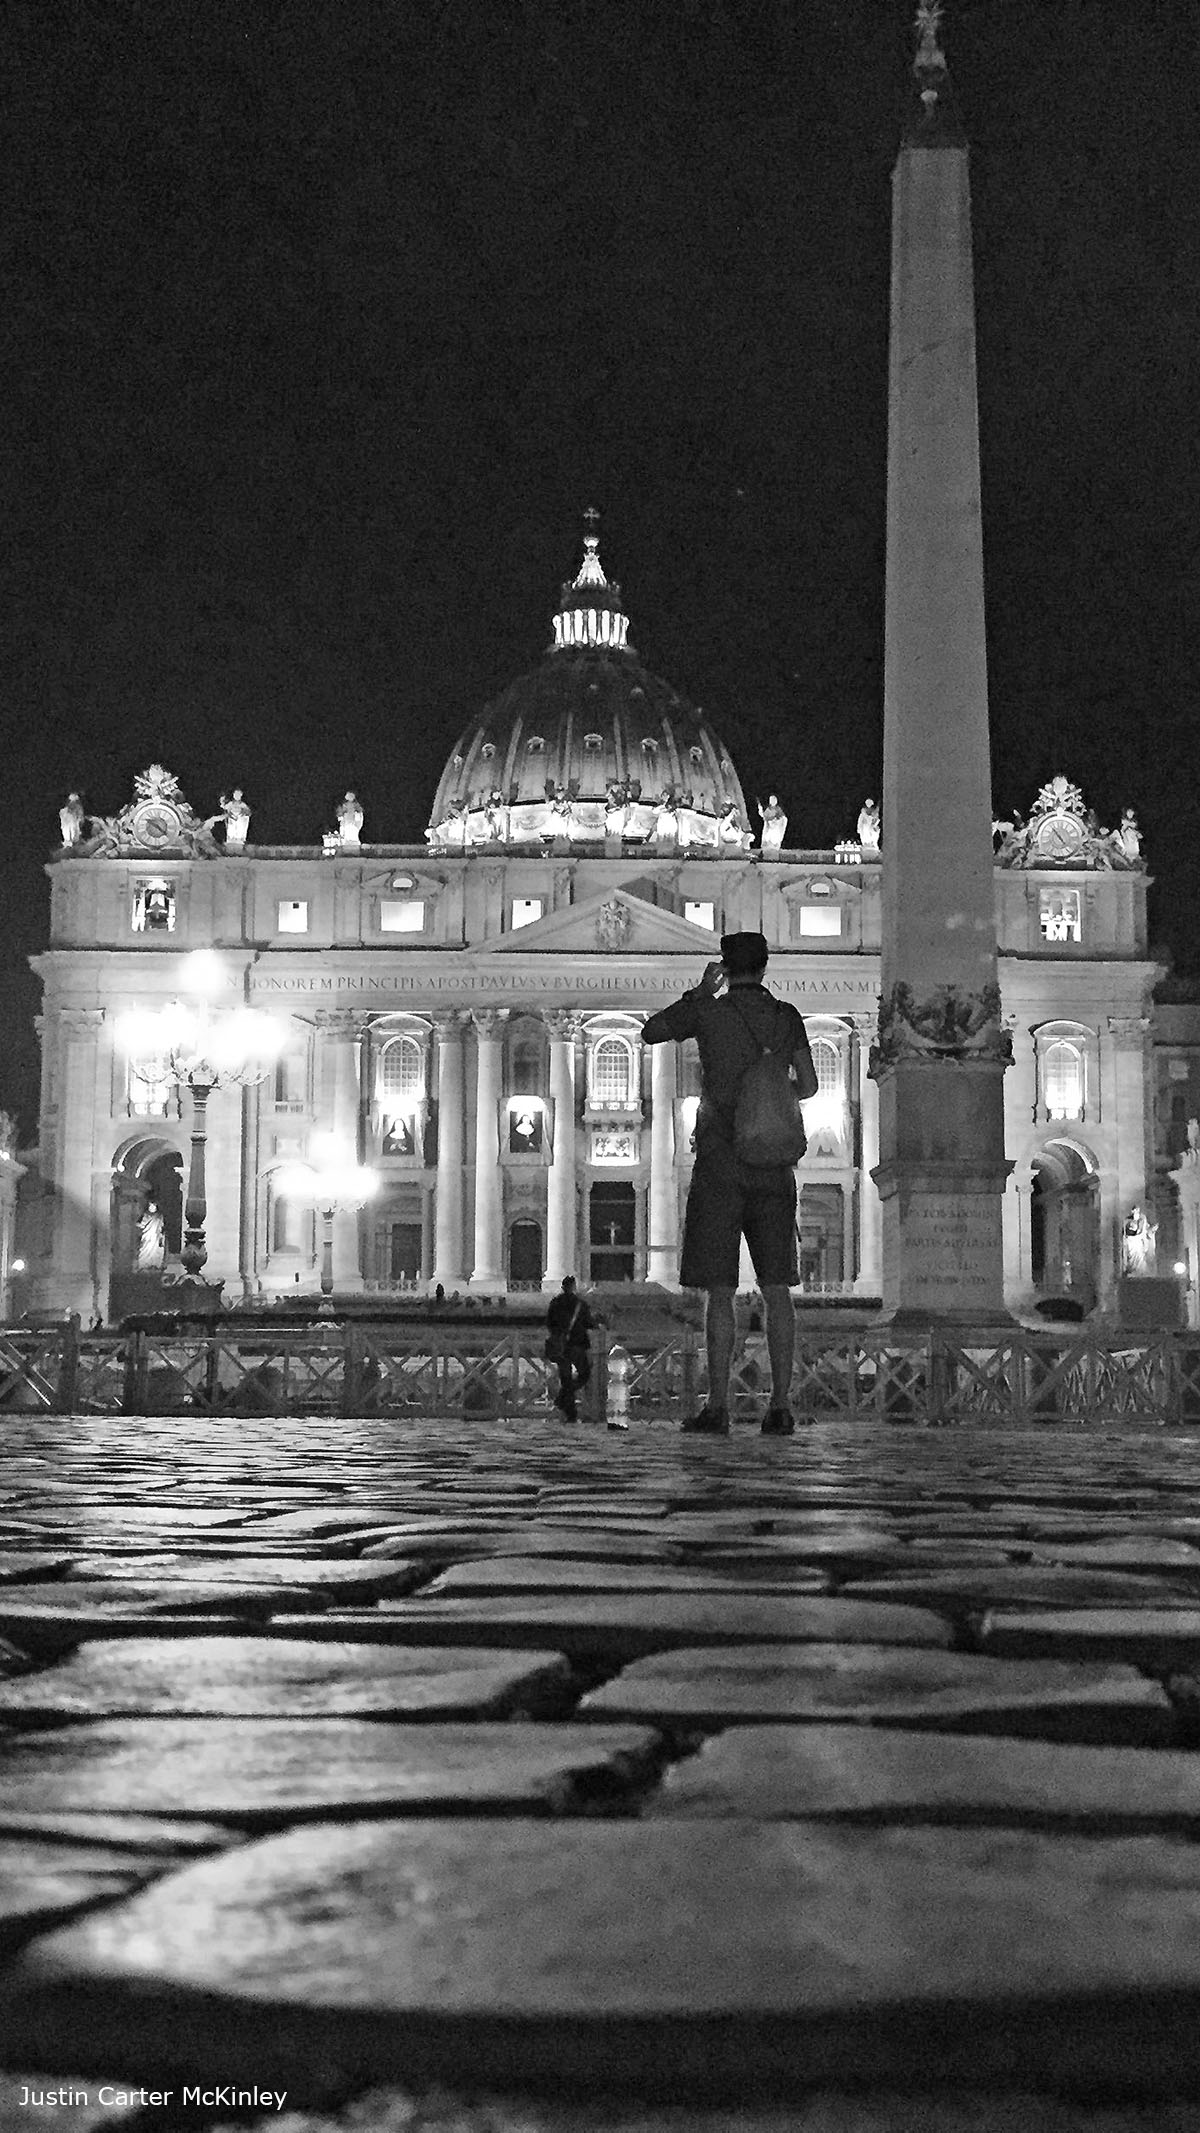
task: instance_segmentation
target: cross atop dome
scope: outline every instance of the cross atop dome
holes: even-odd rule
[[[585,529],[584,540],[585,555],[579,573],[574,583],[576,588],[591,585],[605,587],[608,583],[599,560],[598,551],[598,530],[600,513],[593,507],[589,507],[583,515]]]

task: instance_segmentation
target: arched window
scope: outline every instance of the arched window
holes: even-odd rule
[[[634,1078],[634,1057],[631,1043],[627,1038],[609,1035],[596,1042],[592,1057],[592,1104],[598,1108],[630,1108],[636,1101]]]
[[[272,1250],[276,1252],[289,1251],[298,1248],[299,1238],[298,1211],[293,1200],[282,1193],[276,1193],[273,1198],[272,1209]]]
[[[835,1140],[841,1139],[844,1120],[844,1097],[842,1060],[837,1041],[828,1037],[816,1036],[811,1041],[811,1051],[818,1084],[816,1093],[802,1105],[806,1130],[811,1143],[821,1134]]]
[[[1084,1058],[1079,1046],[1064,1039],[1057,1039],[1047,1045],[1043,1057],[1043,1099],[1048,1117],[1060,1119],[1079,1119],[1083,1116],[1085,1088]]]
[[[130,1058],[128,1062],[128,1111],[130,1116],[165,1117],[177,1111],[176,1085],[163,1058],[151,1055]]]
[[[414,1105],[424,1096],[424,1063],[421,1045],[415,1037],[405,1035],[393,1038],[387,1042],[379,1062],[379,1098],[385,1108],[402,1109],[405,1104]]]
[[[542,1089],[542,1044],[536,1035],[526,1033],[516,1037],[513,1042],[511,1057],[511,1093],[518,1095],[540,1094]]]

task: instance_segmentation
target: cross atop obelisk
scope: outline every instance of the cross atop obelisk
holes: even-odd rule
[[[884,1316],[895,1321],[993,1324],[1004,1316],[1000,1209],[1005,1181],[1002,1075],[1011,1047],[1000,1025],[997,976],[973,284],[967,142],[952,99],[940,32],[942,8],[923,0],[916,18],[915,88],[893,177],[886,561],[881,1010],[874,1069],[880,1088],[880,1163],[875,1173],[883,1205]]]

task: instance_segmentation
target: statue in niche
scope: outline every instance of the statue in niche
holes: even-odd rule
[[[82,839],[85,815],[80,796],[77,792],[70,792],[66,802],[59,812],[60,829],[63,848],[68,849],[78,844]]]
[[[765,806],[760,799],[756,803],[762,823],[761,846],[763,851],[779,851],[782,846],[788,819],[786,812],[780,805],[777,794],[771,793]]]
[[[220,808],[225,827],[225,851],[243,850],[246,843],[250,819],[250,808],[244,800],[242,788],[235,788],[229,797],[222,793],[220,797]]]
[[[138,1271],[161,1271],[165,1261],[165,1223],[163,1215],[156,1202],[150,1199],[139,1220],[136,1256],[136,1267]]]
[[[881,824],[879,807],[874,799],[868,797],[860,811],[857,822],[858,841],[864,858],[879,856]]]
[[[1158,1225],[1150,1222],[1143,1208],[1135,1204],[1123,1224],[1121,1242],[1121,1256],[1122,1272],[1130,1276],[1147,1275],[1154,1273],[1156,1235]]]
[[[1189,1167],[1200,1167],[1200,1119],[1193,1117],[1187,1120],[1187,1144],[1181,1155],[1182,1164]]]

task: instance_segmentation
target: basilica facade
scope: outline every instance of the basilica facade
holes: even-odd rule
[[[323,1135],[372,1172],[373,1196],[359,1207],[339,1203],[333,1222],[333,1280],[338,1295],[549,1291],[569,1272],[591,1286],[675,1288],[700,1080],[692,1046],[642,1048],[643,1020],[697,981],[723,930],[761,929],[772,947],[768,984],[805,1014],[821,1086],[810,1104],[798,1220],[802,1290],[873,1306],[881,1293],[877,1091],[870,1070],[879,994],[880,844],[888,829],[868,800],[834,850],[794,849],[778,797],[760,796],[751,815],[730,752],[710,721],[643,666],[591,522],[541,662],[474,718],[447,761],[421,847],[388,844],[370,797],[347,794],[320,848],[256,845],[251,804],[238,789],[202,820],[162,766],[150,766],[117,816],[91,818],[71,795],[52,862],[50,946],[36,961],[44,989],[40,1143],[23,1182],[21,1307],[117,1317],[168,1299],[179,1272],[194,1101],[135,1014],[187,998],[200,950],[219,988],[204,1009],[216,1028],[247,1005],[271,1016],[276,1056],[250,1087],[218,1077],[207,1104],[206,1273],[233,1303],[314,1291],[322,1249],[321,1213],[302,1167]],[[1143,858],[1133,818],[1106,832],[1064,776],[1028,796],[1029,816],[996,824],[995,887],[1002,1003],[1015,1057],[1006,1078],[1005,1290],[1017,1310],[1068,1297],[1085,1310],[1114,1304],[1128,1221],[1153,1198],[1155,1073]]]

